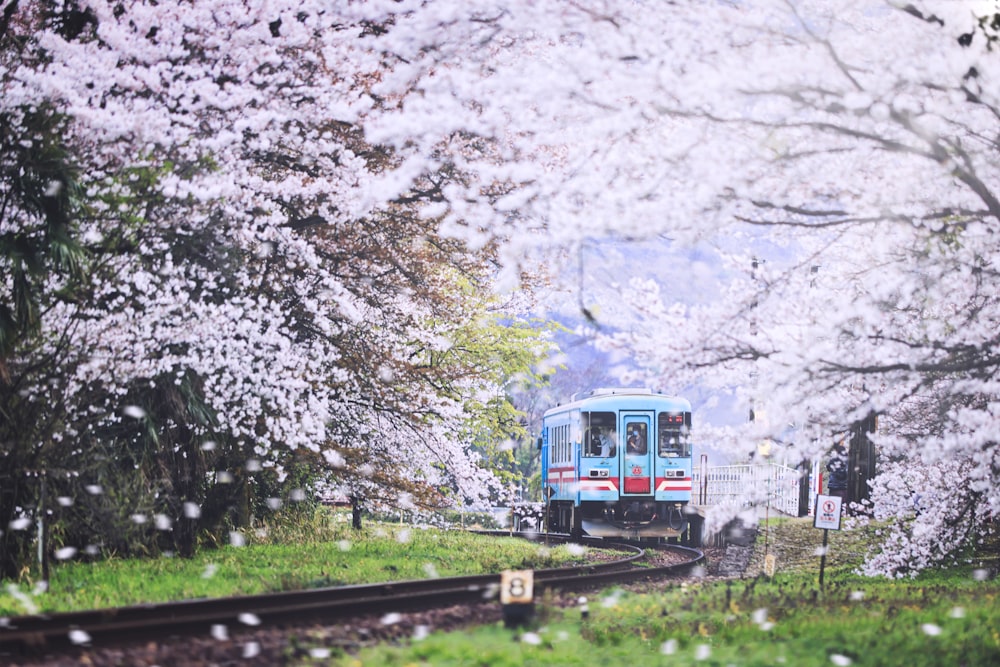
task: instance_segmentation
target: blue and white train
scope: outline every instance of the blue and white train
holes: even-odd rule
[[[548,530],[572,534],[633,539],[654,538],[678,538],[690,544],[692,481],[691,406],[687,400],[634,388],[607,388],[593,390],[569,403],[548,410],[543,417],[541,439],[543,490]]]

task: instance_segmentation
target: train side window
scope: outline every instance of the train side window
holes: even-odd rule
[[[581,412],[581,423],[584,435],[583,443],[583,455],[587,457],[612,457],[616,455],[617,434],[616,427],[616,415],[612,412]]]

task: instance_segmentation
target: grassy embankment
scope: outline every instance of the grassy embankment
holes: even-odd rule
[[[42,612],[104,608],[173,600],[253,594],[340,585],[500,572],[505,569],[534,569],[556,567],[582,561],[583,549],[565,546],[549,548],[517,538],[500,539],[458,531],[427,530],[384,524],[368,524],[362,532],[354,531],[338,516],[321,509],[311,521],[280,523],[267,536],[249,535],[247,545],[202,550],[195,558],[118,559],[112,558],[95,563],[65,562],[52,567],[48,592],[41,591],[35,580],[37,573],[27,573],[20,582],[0,587],[0,617]]]
[[[913,580],[868,579],[852,573],[867,548],[864,531],[831,532],[823,590],[818,586],[819,558],[814,554],[822,541],[822,531],[813,528],[809,520],[786,520],[771,523],[766,534],[767,554],[775,556],[774,578],[763,575],[765,534],[760,534],[748,574],[743,580],[655,585],[645,592],[611,591],[592,597],[586,617],[580,608],[557,610],[539,603],[536,626],[516,631],[494,626],[449,633],[433,633],[406,646],[369,648],[358,655],[339,655],[330,665],[512,665],[794,665],[798,666],[899,665],[910,667],[947,665],[980,666],[1000,664],[1000,585],[975,562],[961,568],[929,572]]]

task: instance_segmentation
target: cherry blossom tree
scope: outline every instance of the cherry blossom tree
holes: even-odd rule
[[[364,478],[366,458],[395,466],[393,475],[374,478],[385,502],[399,501],[399,479],[422,484],[421,489],[452,489],[461,502],[484,502],[495,483],[470,449],[512,366],[520,370],[535,353],[529,344],[503,372],[483,364],[491,341],[478,341],[478,352],[448,353],[484,325],[462,318],[518,317],[515,310],[488,312],[481,306],[496,268],[496,244],[476,245],[441,235],[435,218],[414,212],[462,174],[451,164],[413,163],[363,136],[361,121],[387,102],[369,92],[384,66],[360,45],[384,28],[351,12],[332,12],[322,3],[254,7],[242,2],[190,3],[13,2],[4,9],[3,115],[11,129],[4,151],[46,140],[59,146],[77,177],[71,230],[87,252],[87,265],[71,295],[57,271],[38,295],[38,331],[5,354],[13,379],[5,384],[7,407],[32,406],[21,418],[31,429],[5,428],[4,469],[22,477],[30,466],[60,476],[68,515],[112,518],[120,525],[153,526],[172,548],[190,554],[198,529],[214,528],[252,476],[303,458],[333,470],[333,478]],[[15,576],[29,539],[22,531],[31,512],[42,513],[36,484],[0,499],[4,524],[3,575]],[[31,203],[7,185],[4,230],[24,234]],[[32,129],[25,119],[43,107],[65,119],[47,135]],[[42,175],[35,180],[56,195],[63,181]],[[83,547],[81,532],[60,535]],[[124,545],[138,533],[119,530]],[[8,253],[4,271],[18,269]],[[447,363],[432,362],[437,353],[451,357]]]
[[[774,417],[731,437],[737,451],[759,437],[786,438],[791,457],[819,457],[856,421],[876,411],[895,427],[883,446],[905,466],[951,466],[977,494],[941,498],[943,517],[984,516],[997,510],[995,426],[995,266],[997,85],[993,4],[844,2],[467,2],[251,3],[215,0],[204,3],[19,2],[6,5],[3,112],[13,119],[46,105],[68,119],[60,138],[72,157],[87,208],[76,231],[94,257],[85,299],[53,301],[33,348],[58,360],[48,384],[34,377],[24,397],[34,405],[65,405],[66,417],[51,422],[58,442],[75,441],[89,424],[127,424],[126,404],[140,387],[197,386],[211,419],[190,422],[182,449],[192,454],[217,430],[240,452],[273,461],[277,452],[312,451],[334,468],[350,461],[350,483],[378,484],[364,457],[413,462],[429,449],[411,449],[417,428],[438,462],[410,476],[428,488],[460,488],[470,457],[455,429],[483,385],[454,371],[477,358],[435,367],[428,361],[451,353],[464,311],[444,293],[462,294],[453,270],[472,275],[476,286],[514,289],[536,270],[561,279],[602,345],[628,351],[664,389],[696,385],[733,391]],[[675,272],[669,285],[645,280],[622,286],[620,302],[603,309],[572,292],[584,246],[669,237],[669,258],[713,257]],[[881,480],[872,491],[877,511],[906,525],[913,506],[903,487]],[[903,417],[929,398],[940,428],[889,444],[908,429]],[[909,532],[913,566],[922,567],[941,531]],[[404,232],[378,236],[404,214]],[[896,566],[874,560],[873,571],[898,575]],[[970,514],[950,505],[968,500],[977,508]],[[424,419],[402,419],[403,404]]]
[[[466,181],[452,185],[433,209],[448,232],[473,240],[502,238],[509,268],[546,258],[540,247],[576,249],[603,237],[621,239],[669,235],[673,257],[711,252],[723,268],[711,302],[698,301],[697,271],[669,286],[645,280],[620,286],[636,318],[628,325],[599,338],[602,345],[631,351],[650,371],[650,380],[679,389],[695,383],[738,391],[773,418],[732,439],[737,450],[762,437],[788,440],[790,457],[818,458],[857,421],[876,411],[895,427],[914,402],[931,395],[939,429],[923,432],[897,448],[883,435],[885,454],[916,470],[944,464],[953,482],[968,485],[974,494],[936,494],[942,517],[934,530],[907,530],[909,573],[960,547],[940,526],[970,516],[977,535],[997,509],[997,449],[995,444],[996,250],[993,231],[1000,213],[997,195],[995,3],[916,3],[905,6],[876,2],[633,3],[609,1],[595,4],[503,3],[399,5],[394,25],[378,38],[391,69],[372,90],[401,104],[365,124],[367,135],[411,155],[431,155],[455,129],[486,141],[499,152],[461,152]],[[887,465],[872,491],[878,517],[913,527],[912,487],[888,483],[899,467]],[[875,558],[871,571],[900,575],[903,570]],[[485,196],[498,181],[515,185],[500,198]]]

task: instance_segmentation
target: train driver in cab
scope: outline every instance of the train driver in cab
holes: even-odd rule
[[[606,430],[600,427],[593,428],[593,439],[594,449],[600,457],[607,458],[615,455],[615,446],[613,440]]]
[[[647,453],[646,442],[645,437],[641,437],[638,429],[631,429],[629,433],[627,441],[627,453],[642,455]]]

